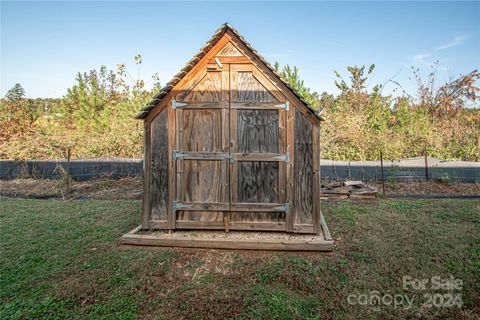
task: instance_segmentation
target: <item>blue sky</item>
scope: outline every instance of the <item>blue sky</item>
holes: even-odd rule
[[[318,92],[336,93],[333,69],[345,75],[347,66],[376,64],[377,68],[370,84],[382,83],[392,77],[411,93],[414,88],[410,66],[418,67],[427,72],[432,61],[439,60],[438,79],[446,81],[455,76],[467,73],[480,66],[480,2],[474,2],[233,2],[7,2],[1,1],[1,96],[16,83],[22,83],[28,97],[61,97],[74,82],[76,73],[98,68],[102,65],[115,69],[117,63],[125,63],[131,72],[138,72],[132,58],[139,53],[144,57],[140,70],[142,79],[158,72],[163,85],[192,57],[222,23],[229,22],[271,63],[277,60],[284,64],[297,65],[307,85]],[[395,86],[389,84],[384,91],[391,92]]]

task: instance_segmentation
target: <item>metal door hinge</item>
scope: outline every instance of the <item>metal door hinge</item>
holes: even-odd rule
[[[289,206],[287,202],[285,205],[280,206],[272,208],[273,211],[278,212],[288,212],[288,211]]]
[[[275,105],[276,108],[281,108],[287,110],[289,110],[289,101],[287,101],[284,103]]]
[[[288,162],[290,161],[290,156],[288,152],[286,154],[279,156],[274,157],[275,160],[283,161]]]
[[[185,153],[181,152],[182,151],[173,150],[173,157],[172,155],[173,160],[181,159],[181,158],[185,157]]]
[[[187,103],[179,102],[175,101],[177,100],[172,100],[172,108],[174,109],[182,107],[187,106]]]
[[[179,210],[187,208],[191,208],[193,206],[190,204],[186,204],[180,203],[176,201],[173,201],[173,210],[176,211],[174,210]]]

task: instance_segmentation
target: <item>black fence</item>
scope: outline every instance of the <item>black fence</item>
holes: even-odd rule
[[[116,178],[141,176],[143,169],[143,159],[108,158],[104,159],[94,159],[73,159],[69,162],[65,160],[36,160],[16,161],[4,160],[0,161],[0,179],[6,180],[19,178],[58,179],[69,175],[72,179],[78,181],[104,177]],[[442,180],[456,182],[463,182],[480,183],[480,163],[473,162],[447,161],[431,158],[420,157],[396,161],[383,161],[383,178],[387,181],[392,180],[401,182],[407,181]],[[378,161],[345,161],[321,160],[321,173],[322,179],[331,180],[342,180],[346,179],[368,181],[382,181],[382,163]]]
[[[441,160],[429,157],[425,161],[424,157],[406,159],[393,161],[383,161],[383,167],[381,161],[344,161],[322,160],[321,165],[321,175],[322,179],[331,180],[343,180],[348,179],[366,181],[390,181],[407,182],[414,181],[439,180],[449,182],[459,182],[480,183],[480,163],[473,162],[451,161]]]
[[[72,159],[70,162],[66,160],[34,160],[16,161],[4,160],[0,161],[0,179],[4,180],[22,178],[49,179],[58,179],[67,176],[67,172],[73,180],[80,181],[103,177],[119,178],[137,176],[141,176],[143,171],[143,159],[115,159],[117,158],[99,159],[94,159]]]

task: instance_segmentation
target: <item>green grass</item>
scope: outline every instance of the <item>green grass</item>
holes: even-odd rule
[[[120,237],[139,223],[140,201],[50,201],[1,198],[0,225],[1,248],[0,261],[0,319],[132,319],[141,318],[164,319],[342,319],[467,318],[480,311],[480,200],[445,200],[381,201],[376,204],[326,203],[322,207],[336,244],[332,253],[298,253],[173,249],[121,246],[119,242]],[[429,290],[418,292],[403,289],[401,277],[428,278],[439,276],[446,278],[450,275],[463,280],[462,298],[464,303],[463,308],[422,308],[423,294],[437,292]],[[374,290],[382,294],[407,294],[417,299],[409,310],[390,306],[349,305],[346,298],[351,294],[368,294]]]

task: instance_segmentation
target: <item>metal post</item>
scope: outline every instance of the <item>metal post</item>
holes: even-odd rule
[[[429,181],[428,163],[427,153],[427,149],[425,145],[424,151],[424,155],[425,169],[425,175],[426,181]]]
[[[71,152],[71,148],[70,145],[67,149],[67,168],[66,172],[67,184],[67,194],[70,194],[71,192],[71,188],[70,181],[71,177],[70,174],[70,170]]]
[[[380,151],[380,155],[381,169],[382,185],[383,193],[384,198],[385,196],[385,182],[384,175],[383,158],[383,153],[381,149]]]

